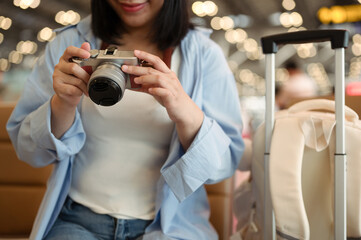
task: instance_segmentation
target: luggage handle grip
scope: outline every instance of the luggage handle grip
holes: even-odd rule
[[[265,54],[277,53],[278,49],[278,45],[283,44],[296,44],[305,43],[318,42],[331,41],[331,49],[342,48],[347,48],[349,40],[348,31],[340,29],[336,29],[328,30],[322,29],[324,30],[307,30],[294,32],[290,32],[262,37],[261,40],[263,52]]]
[[[293,105],[288,109],[289,113],[295,113],[303,111],[318,110],[327,110],[331,112],[335,112],[335,102],[331,100],[323,99],[313,99],[311,100],[305,100],[297,103]],[[345,105],[345,116],[349,121],[354,122],[358,120],[359,118],[358,114],[353,110]]]

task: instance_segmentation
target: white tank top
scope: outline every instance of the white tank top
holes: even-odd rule
[[[87,135],[85,145],[74,160],[72,181],[69,196],[75,201],[89,208],[97,213],[110,215],[116,218],[125,219],[153,219],[155,215],[156,184],[160,176],[160,169],[167,157],[172,133],[175,125],[169,118],[166,109],[162,106],[149,94],[126,90],[121,101],[110,107],[99,106],[93,103],[90,98],[84,97],[82,101],[82,110],[81,114],[83,126]],[[172,70],[178,73],[180,58],[180,53],[177,47],[172,56]]]

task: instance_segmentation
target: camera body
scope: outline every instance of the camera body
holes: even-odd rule
[[[91,75],[87,87],[89,96],[94,103],[104,106],[110,106],[115,104],[122,99],[125,89],[135,89],[140,88],[139,84],[134,83],[134,75],[125,74],[121,69],[121,65],[140,65],[139,58],[135,57],[133,51],[120,51],[115,47],[111,47],[104,50],[100,50],[94,49],[90,51],[90,58],[85,59],[74,57],[70,60],[78,64]]]

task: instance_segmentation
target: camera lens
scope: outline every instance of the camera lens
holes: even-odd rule
[[[121,71],[120,66],[113,63],[105,62],[98,66],[91,76],[88,83],[88,90],[89,96],[93,102],[99,105],[105,106],[109,106],[113,105],[119,101],[120,101],[123,96],[126,84],[126,77],[125,73]]]

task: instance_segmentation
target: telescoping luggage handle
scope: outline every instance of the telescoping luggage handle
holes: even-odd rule
[[[332,49],[335,49],[335,90],[336,140],[335,163],[335,181],[334,202],[335,216],[334,214],[335,224],[335,239],[346,239],[346,164],[345,141],[345,122],[344,118],[345,114],[345,106],[344,88],[345,90],[344,50],[348,45],[349,38],[347,30],[309,30],[272,35],[261,38],[262,49],[265,55],[266,65],[265,80],[266,78],[266,103],[265,126],[265,143],[264,166],[265,171],[264,180],[264,239],[276,239],[275,220],[273,213],[272,205],[269,187],[269,160],[270,146],[274,123],[275,95],[275,55],[278,50],[278,45],[287,44],[295,44],[330,41]]]
[[[263,53],[266,54],[273,53],[277,53],[278,49],[278,45],[285,44],[295,44],[304,43],[317,42],[330,41],[332,49],[342,48],[346,48],[348,45],[348,32],[345,30],[309,30],[305,31],[300,31],[273,35],[262,38],[262,45]]]

